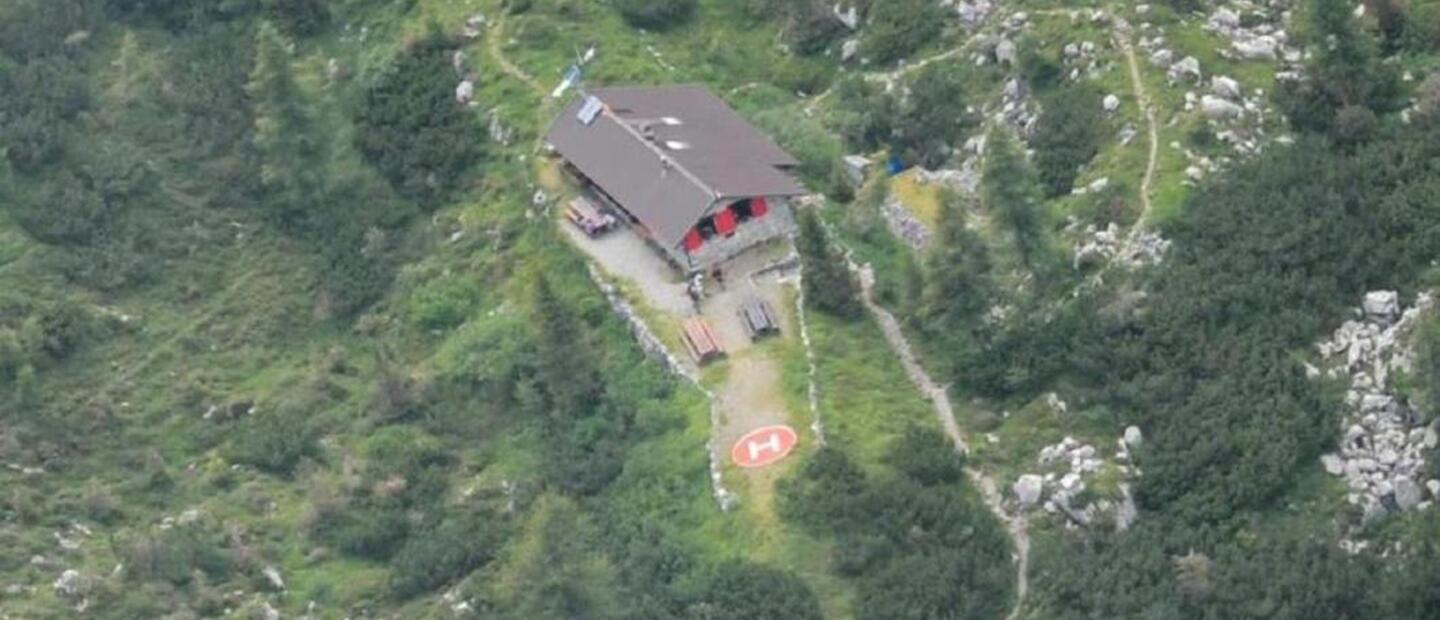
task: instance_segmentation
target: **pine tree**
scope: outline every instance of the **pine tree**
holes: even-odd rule
[[[550,399],[554,414],[577,418],[593,408],[593,402],[600,393],[599,376],[587,347],[581,323],[574,313],[556,293],[546,277],[540,274],[533,286],[531,311],[535,328],[536,358],[537,374],[543,389]]]
[[[857,295],[857,286],[841,256],[832,249],[817,215],[808,210],[802,210],[798,212],[799,228],[796,244],[803,266],[803,289],[808,304],[820,311],[842,318],[852,319],[860,316],[861,310]]]
[[[300,225],[325,202],[324,165],[327,151],[317,132],[314,109],[296,79],[291,63],[290,45],[274,26],[267,22],[262,24],[257,33],[256,62],[246,89],[254,105],[254,143],[261,159],[261,180],[270,208],[282,222],[290,226]]]
[[[928,273],[922,299],[922,312],[937,327],[946,331],[962,329],[987,307],[991,286],[990,277],[991,263],[987,246],[978,235],[966,227],[964,214],[957,205],[958,197],[951,194],[942,199],[938,232],[934,248],[925,265]]]
[[[992,214],[1010,230],[1020,257],[1025,266],[1033,271],[1044,266],[1046,247],[1045,216],[1037,174],[1027,159],[1021,146],[1011,132],[1005,129],[998,129],[991,132],[988,140],[982,187],[985,204]]]
[[[1319,132],[1334,130],[1339,112],[1345,108],[1364,107],[1376,114],[1395,112],[1404,106],[1403,91],[1395,68],[1381,61],[1379,43],[1361,28],[1353,13],[1354,5],[1347,0],[1311,0],[1306,7],[1304,35],[1316,58],[1306,67],[1306,80],[1281,82],[1276,95],[1292,122],[1298,127]]]

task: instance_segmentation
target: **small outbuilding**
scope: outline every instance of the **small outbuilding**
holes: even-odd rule
[[[624,215],[633,227],[685,273],[703,272],[756,245],[795,231],[790,201],[808,193],[792,175],[799,162],[705,88],[697,86],[595,88],[569,104],[546,134],[547,145],[563,159],[565,171],[607,206]]]

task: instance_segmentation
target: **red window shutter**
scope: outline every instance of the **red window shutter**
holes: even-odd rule
[[[699,249],[703,243],[703,240],[698,229],[692,228],[686,235],[683,240],[683,246],[688,253],[692,253]]]
[[[764,197],[756,197],[751,200],[751,210],[753,217],[757,218],[762,217],[768,212],[768,206]]]
[[[714,219],[717,232],[722,235],[728,235],[733,234],[736,226],[736,220],[735,213],[728,207],[719,212]]]

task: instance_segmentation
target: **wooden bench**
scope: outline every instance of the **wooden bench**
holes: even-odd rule
[[[565,212],[567,218],[589,236],[594,237],[604,233],[613,227],[616,222],[614,217],[602,211],[583,197],[576,197],[570,201]]]
[[[702,365],[720,357],[725,353],[708,322],[701,318],[691,318],[684,321],[682,339],[688,351],[697,364]]]
[[[779,333],[780,327],[770,306],[763,300],[756,298],[744,302],[738,311],[742,324],[753,341]]]

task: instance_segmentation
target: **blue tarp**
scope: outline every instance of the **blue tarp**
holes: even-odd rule
[[[888,173],[892,176],[896,175],[907,169],[902,160],[897,156],[891,156],[887,163],[887,167]]]

